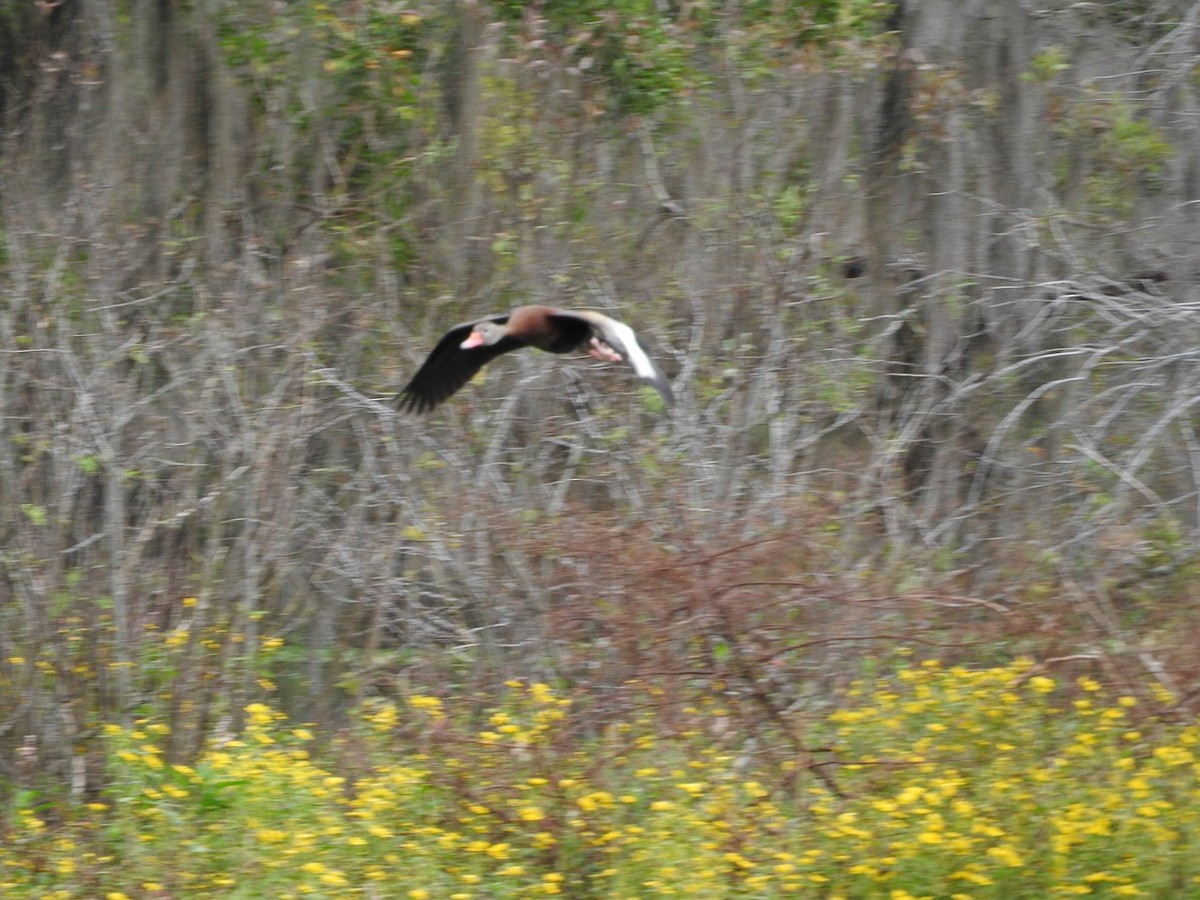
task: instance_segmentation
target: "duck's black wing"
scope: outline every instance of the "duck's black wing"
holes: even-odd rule
[[[444,335],[397,398],[400,410],[421,414],[431,410],[454,394],[474,376],[481,368],[497,356],[523,346],[523,342],[506,336],[494,344],[464,350],[460,345],[467,339],[476,324],[489,320],[498,324],[506,323],[509,315],[503,314],[455,326]]]

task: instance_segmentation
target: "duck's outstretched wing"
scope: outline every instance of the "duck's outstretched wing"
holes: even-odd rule
[[[622,357],[632,368],[637,376],[656,390],[668,407],[674,405],[674,396],[668,380],[652,361],[631,327],[615,319],[594,311],[583,310],[579,311],[557,311],[553,317],[581,319],[589,324],[594,335]]]
[[[497,356],[523,346],[523,342],[510,337],[503,338],[494,344],[465,349],[460,346],[479,322],[489,320],[501,325],[507,321],[508,313],[453,326],[441,339],[397,398],[399,408],[404,411],[420,414],[431,410],[454,394],[474,376],[481,368]]]

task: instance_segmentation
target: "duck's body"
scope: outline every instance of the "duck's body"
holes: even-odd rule
[[[639,377],[657,390],[669,406],[674,402],[668,381],[652,362],[630,327],[603,314],[591,311],[569,311],[547,306],[521,306],[506,314],[498,314],[455,326],[445,334],[400,395],[400,408],[419,413],[430,410],[454,394],[486,364],[499,355],[527,345],[552,353],[566,353],[585,348],[595,358],[616,362],[627,361]]]

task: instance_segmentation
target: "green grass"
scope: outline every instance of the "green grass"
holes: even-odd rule
[[[1200,801],[1197,723],[1169,720],[1167,697],[1111,696],[1089,677],[1061,684],[1019,660],[1008,666],[974,671],[927,662],[854,687],[837,712],[804,721],[812,751],[780,757],[730,731],[732,699],[708,696],[672,713],[668,729],[650,685],[633,686],[647,698],[643,714],[605,721],[542,684],[509,683],[502,705],[473,715],[466,700],[413,695],[402,705],[375,703],[316,760],[313,734],[259,703],[248,707],[246,733],[209,746],[191,765],[169,764],[160,745],[167,729],[153,722],[108,730],[109,791],[54,822],[29,791],[8,812],[0,863],[2,895],[56,898],[196,896],[505,898],[561,894],[572,897],[737,896],[889,897],[1200,896]]]

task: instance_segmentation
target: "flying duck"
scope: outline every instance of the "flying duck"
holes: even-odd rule
[[[490,316],[454,326],[440,340],[398,398],[401,409],[417,413],[427,412],[454,394],[486,364],[501,354],[527,346],[554,353],[566,353],[586,348],[591,356],[604,361],[628,362],[639,377],[658,391],[668,406],[675,402],[668,381],[650,359],[631,328],[623,323],[594,311],[571,311],[545,306],[519,306],[509,313]]]

